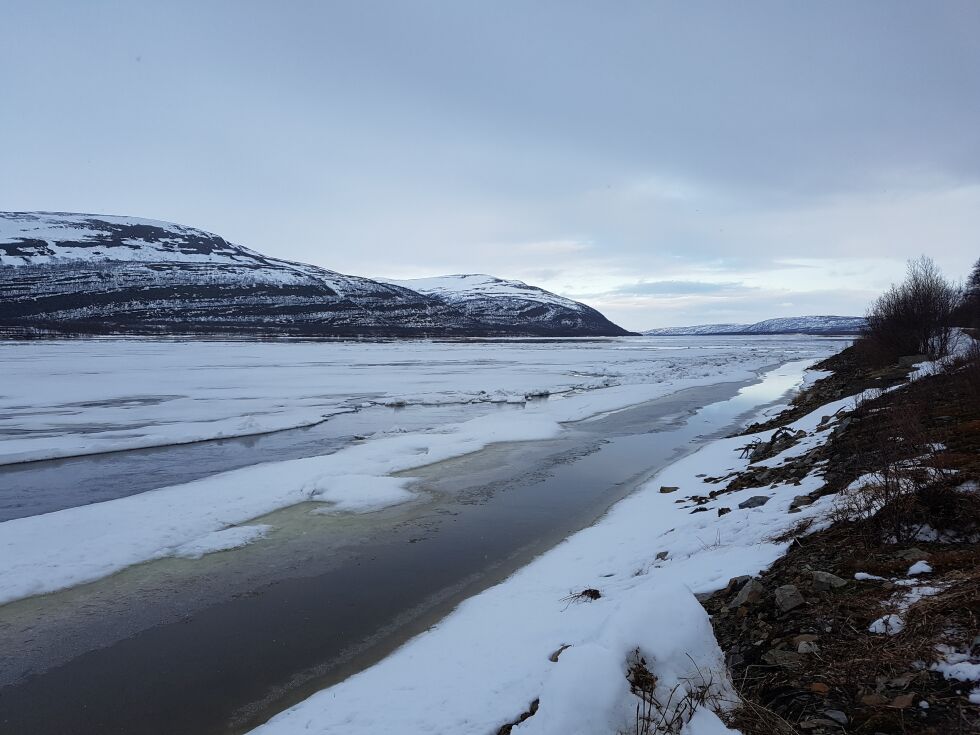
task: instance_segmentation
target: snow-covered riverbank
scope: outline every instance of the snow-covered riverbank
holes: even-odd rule
[[[298,733],[424,733],[491,732],[533,710],[512,732],[542,734],[632,732],[640,699],[631,692],[626,673],[631,661],[641,657],[657,681],[655,692],[668,718],[687,692],[701,693],[708,706],[697,707],[682,731],[687,735],[716,735],[729,732],[714,712],[734,705],[735,697],[707,616],[693,594],[721,589],[732,576],[757,573],[781,556],[787,544],[773,539],[801,520],[825,515],[832,500],[827,497],[788,513],[794,498],[819,488],[822,479],[811,474],[798,485],[779,484],[729,493],[700,506],[687,500],[691,495],[706,496],[726,483],[705,480],[745,469],[749,463],[740,450],[754,438],[769,440],[774,431],[715,441],[667,468],[640,490],[614,507],[601,522],[576,534],[499,585],[465,602],[452,615],[377,665],[304,701],[255,731],[256,735],[294,735]],[[855,403],[849,398],[823,407],[788,426],[807,433],[806,446],[825,441],[833,426]],[[792,447],[773,462],[796,455]]]

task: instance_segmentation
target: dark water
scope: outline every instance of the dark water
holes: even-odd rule
[[[424,499],[412,505],[357,517],[313,515],[310,506],[297,506],[262,519],[278,529],[269,539],[233,553],[215,554],[198,561],[165,560],[139,566],[90,585],[0,607],[0,732],[39,735],[187,735],[240,732],[260,723],[287,706],[373,662],[448,612],[457,602],[499,580],[571,532],[589,524],[654,472],[709,437],[726,432],[745,412],[780,396],[793,381],[774,376],[736,395],[739,386],[731,384],[696,389],[573,425],[558,440],[493,446],[479,453],[412,472]]]
[[[266,434],[227,439],[0,466],[0,522],[108,500],[193,481],[210,475],[264,462],[295,459],[331,453],[351,443],[356,436],[367,436],[397,427],[408,430],[467,420],[492,411],[519,410],[512,405],[476,403],[435,406],[413,406],[405,409],[378,406],[335,416],[317,425]]]

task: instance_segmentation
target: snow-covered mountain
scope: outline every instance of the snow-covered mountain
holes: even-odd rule
[[[867,321],[862,317],[823,315],[777,318],[766,320],[753,324],[713,324],[684,327],[673,327],[661,328],[644,331],[643,335],[662,336],[742,334],[796,334],[835,335],[858,334],[864,327]]]
[[[45,212],[0,212],[0,324],[9,327],[37,327],[79,332],[229,332],[337,336],[368,335],[549,335],[566,336],[626,334],[623,330],[581,304],[599,319],[574,321],[557,308],[536,312],[503,298],[486,308],[486,320],[446,299],[394,284],[346,275],[314,266],[267,257],[210,233],[180,225],[131,217]]]
[[[382,282],[400,286],[437,299],[478,322],[498,326],[514,321],[542,321],[573,331],[587,333],[615,333],[608,330],[619,329],[597,311],[583,304],[517,280],[506,280],[483,274],[461,274],[437,277],[395,281],[386,279]]]
[[[667,327],[648,330],[643,332],[644,335],[663,336],[711,335],[726,334],[734,334],[742,332],[751,325],[743,324],[735,324],[723,323],[721,324],[712,324],[678,327]]]

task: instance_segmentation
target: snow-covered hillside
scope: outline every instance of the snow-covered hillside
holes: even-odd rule
[[[404,287],[439,300],[449,306],[458,309],[474,320],[492,325],[502,325],[514,320],[527,321],[543,320],[570,330],[586,331],[607,330],[615,327],[597,311],[583,304],[516,280],[506,280],[483,274],[459,274],[438,277],[384,282]]]
[[[835,335],[846,334],[857,334],[864,328],[866,320],[862,317],[825,315],[776,318],[762,321],[754,324],[712,324],[683,327],[672,327],[653,329],[642,333],[646,335],[657,336],[739,334],[831,334]]]
[[[77,332],[228,332],[330,336],[373,335],[614,335],[626,332],[583,305],[529,309],[508,298],[494,298],[481,310],[394,284],[346,275],[315,266],[271,258],[198,229],[147,219],[100,215],[34,212],[0,212],[0,324],[9,327],[41,327]],[[525,287],[555,300],[575,304],[543,291]],[[588,314],[588,318],[566,318],[566,312]]]
[[[578,310],[588,308],[583,304],[516,280],[506,280],[483,274],[461,274],[437,277],[400,280],[377,279],[383,282],[402,286],[418,292],[435,296],[447,301],[459,303],[481,298],[511,298],[557,305]]]
[[[678,327],[669,327],[647,330],[642,334],[653,336],[671,336],[704,335],[735,334],[742,332],[751,325],[743,324],[712,324]]]

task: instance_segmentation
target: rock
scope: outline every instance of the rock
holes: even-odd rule
[[[814,642],[808,641],[804,641],[799,643],[797,647],[797,652],[801,654],[806,654],[817,653],[819,650],[819,646]]]
[[[663,494],[672,493],[678,490],[680,487],[672,486],[660,486],[659,492]]]
[[[719,517],[723,516],[731,512],[731,509],[727,507],[720,507],[717,509],[717,513]]]
[[[814,588],[821,591],[826,591],[843,587],[847,585],[847,581],[830,573],[822,571],[813,571],[812,573]]]
[[[805,603],[805,600],[794,585],[783,585],[774,591],[775,602],[780,611],[785,613]]]
[[[723,593],[727,596],[733,594],[741,588],[747,582],[753,578],[749,575],[742,575],[731,578],[728,582]]]
[[[739,509],[748,509],[763,506],[771,499],[767,496],[753,496],[738,504]]]
[[[771,665],[789,668],[797,667],[802,661],[802,656],[795,652],[776,649],[771,649],[761,657],[763,660]]]
[[[707,510],[708,509],[702,506],[695,508],[692,512],[691,510],[692,515],[694,513],[706,512]]]
[[[861,697],[860,702],[867,706],[878,706],[886,704],[889,700],[881,694],[869,694]]]
[[[794,497],[789,507],[790,510],[795,510],[813,503],[815,500],[808,495],[800,495]]]
[[[905,709],[912,706],[916,698],[915,692],[909,692],[904,694],[896,696],[888,705],[890,708]]]
[[[830,689],[828,685],[824,683],[820,682],[814,682],[809,685],[810,691],[819,695],[825,695],[829,693]]]
[[[848,724],[849,720],[846,714],[840,710],[830,709],[823,712],[823,716],[833,721],[842,726],[846,726]]]
[[[765,587],[757,580],[751,579],[744,584],[739,592],[728,606],[731,609],[739,608],[745,605],[756,604],[761,600],[765,592]]]
[[[570,644],[563,644],[548,657],[550,662],[557,663],[560,656],[564,650],[570,648]]]
[[[657,553],[655,558],[657,559],[655,560],[661,561],[667,559],[669,552],[668,550],[664,550]]]
[[[790,640],[794,646],[798,646],[803,643],[814,642],[818,640],[818,636],[814,634],[803,634],[795,636]]]
[[[903,689],[907,688],[916,675],[914,672],[907,672],[907,673],[891,679],[887,683],[889,687]]]
[[[913,562],[921,560],[928,560],[931,555],[927,552],[913,546],[912,548],[894,553],[893,556],[900,559]]]

